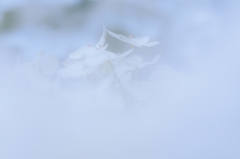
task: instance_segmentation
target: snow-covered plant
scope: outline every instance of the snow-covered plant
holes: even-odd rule
[[[42,53],[39,53],[32,62],[29,62],[22,65],[17,69],[17,76],[24,80],[35,89],[49,93],[52,88],[53,79],[56,80],[54,84],[61,88],[63,83],[62,82],[66,83],[72,79],[77,79],[74,81],[82,86],[91,86],[92,89],[90,95],[97,98],[105,94],[114,94],[119,97],[124,102],[126,107],[133,107],[139,101],[135,99],[134,94],[130,89],[129,85],[133,84],[138,79],[134,76],[140,69],[158,61],[160,55],[158,55],[151,60],[147,61],[135,52],[133,54],[134,47],[124,52],[112,52],[108,50],[108,45],[105,40],[108,34],[119,40],[127,43],[133,46],[141,47],[144,46],[150,47],[158,44],[160,42],[149,42],[149,37],[135,38],[131,36],[129,38],[123,35],[117,34],[110,31],[103,27],[103,32],[99,42],[95,45],[85,45],[79,48],[75,51],[69,54],[67,59],[63,63],[63,67],[56,71],[58,66],[58,62],[57,58],[50,56],[44,57]],[[56,78],[50,78],[56,72],[58,72]],[[114,97],[113,96],[108,98],[110,99]],[[60,91],[62,89],[55,89]]]
[[[132,81],[132,73],[136,70],[140,69],[150,64],[156,63],[160,56],[158,55],[150,62],[146,61],[140,56],[135,53],[133,55],[133,49],[128,50],[122,53],[118,53],[107,51],[108,44],[105,44],[106,38],[107,33],[112,36],[131,45],[139,47],[145,46],[150,47],[158,44],[160,42],[149,42],[149,37],[136,38],[132,38],[132,35],[128,38],[125,36],[111,32],[104,27],[102,35],[99,41],[95,46],[91,45],[86,45],[81,47],[75,51],[71,53],[68,57],[64,62],[64,67],[57,72],[60,77],[77,78],[81,79],[90,80],[92,76],[95,78],[94,82],[97,82],[100,86],[103,82],[105,87],[109,87],[112,89],[116,89],[124,100],[127,105],[132,104],[134,100],[131,94],[129,94],[124,85]],[[109,83],[106,86],[106,81]],[[120,63],[115,61],[119,61],[120,59]]]

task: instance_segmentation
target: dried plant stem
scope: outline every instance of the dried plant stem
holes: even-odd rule
[[[129,98],[126,91],[123,86],[119,79],[114,71],[112,64],[110,60],[108,60],[109,65],[111,70],[112,71],[115,78],[120,86],[121,91],[119,91],[120,94],[125,101],[129,101]]]

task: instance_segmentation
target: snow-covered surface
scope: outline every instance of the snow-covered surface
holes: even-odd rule
[[[239,9],[240,3],[236,0],[225,1],[221,0],[167,0],[150,2],[146,0],[102,1],[69,1],[63,0],[55,6],[53,1],[38,1],[34,2],[16,0],[0,2],[0,26],[3,26],[5,12],[18,10],[20,18],[16,25],[8,30],[0,30],[0,159],[52,159],[57,158],[64,159],[68,158],[95,159],[103,158],[126,159],[140,158],[145,159],[191,159],[214,158],[223,159],[227,158],[236,159],[240,158],[240,129],[239,125],[240,101],[240,49],[239,40],[240,30]],[[152,41],[160,41],[159,45],[149,48],[134,48],[133,52],[121,58],[112,60],[112,66],[119,69],[112,71],[107,63],[97,67],[89,66],[94,72],[96,67],[98,72],[87,77],[83,76],[76,78],[58,76],[56,72],[64,68],[71,66],[77,70],[81,70],[82,63],[81,59],[65,60],[81,46],[96,44],[101,36],[103,24],[108,29],[116,33],[128,36],[140,37],[149,36]],[[107,35],[108,51],[122,53],[133,48]],[[37,63],[35,58],[39,52],[43,53],[48,64],[53,60],[46,55],[58,57],[59,66],[54,58],[54,69],[47,70],[47,75],[43,69],[43,62]],[[124,97],[121,85],[114,80],[113,71],[116,76],[123,75],[119,79],[130,97]],[[152,59],[158,59],[143,68],[139,68],[141,61],[151,63]],[[82,3],[76,11],[73,7]],[[134,63],[134,68],[128,68]],[[126,98],[133,99],[126,102]]]

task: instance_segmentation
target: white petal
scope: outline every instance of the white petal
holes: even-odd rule
[[[142,47],[141,46],[137,40],[133,38],[131,39],[123,35],[114,33],[108,30],[107,32],[112,36],[122,41],[130,44],[138,47]]]
[[[57,74],[63,77],[68,77],[77,78],[83,76],[84,76],[93,72],[94,72],[94,69],[88,69],[83,66],[82,63],[75,63],[71,65],[61,69],[57,72]]]
[[[107,54],[99,54],[94,56],[93,56],[90,58],[88,58],[84,60],[84,64],[91,67],[95,67],[100,65],[106,61],[110,59],[109,58]]]
[[[119,36],[119,34],[117,34],[108,30],[106,31],[112,36],[120,40],[121,40]]]
[[[143,37],[136,39],[140,45],[146,44],[149,40],[149,37]]]
[[[103,52],[104,52],[108,45],[107,43],[104,47],[102,47],[99,49],[96,48],[94,52],[85,54],[82,54],[82,58],[92,58],[90,57],[95,56],[102,53]]]
[[[107,48],[108,44],[106,44],[106,45],[98,50],[99,52],[103,51]]]
[[[91,46],[84,46],[82,47],[81,47],[69,55],[69,58],[74,59],[81,59],[83,54],[93,54],[98,51],[93,47]]]
[[[155,42],[151,42],[144,44],[142,45],[144,46],[151,47],[156,45],[160,43],[157,41],[153,41]]]
[[[131,43],[132,39],[129,38],[121,34],[118,34],[120,40],[125,41],[123,42]]]
[[[119,36],[120,40],[135,46],[140,47],[141,47],[141,43],[140,45],[138,41],[139,40],[132,38],[131,39],[123,35],[119,34]]]
[[[105,43],[106,35],[106,29],[104,25],[103,27],[103,32],[100,40],[97,44],[96,47],[99,48],[103,47],[104,43]]]
[[[131,49],[125,52],[120,54],[121,53],[114,53],[109,51],[105,51],[105,52],[109,58],[109,60],[115,60],[115,59],[124,57],[128,55],[132,52],[133,52],[133,49]]]

